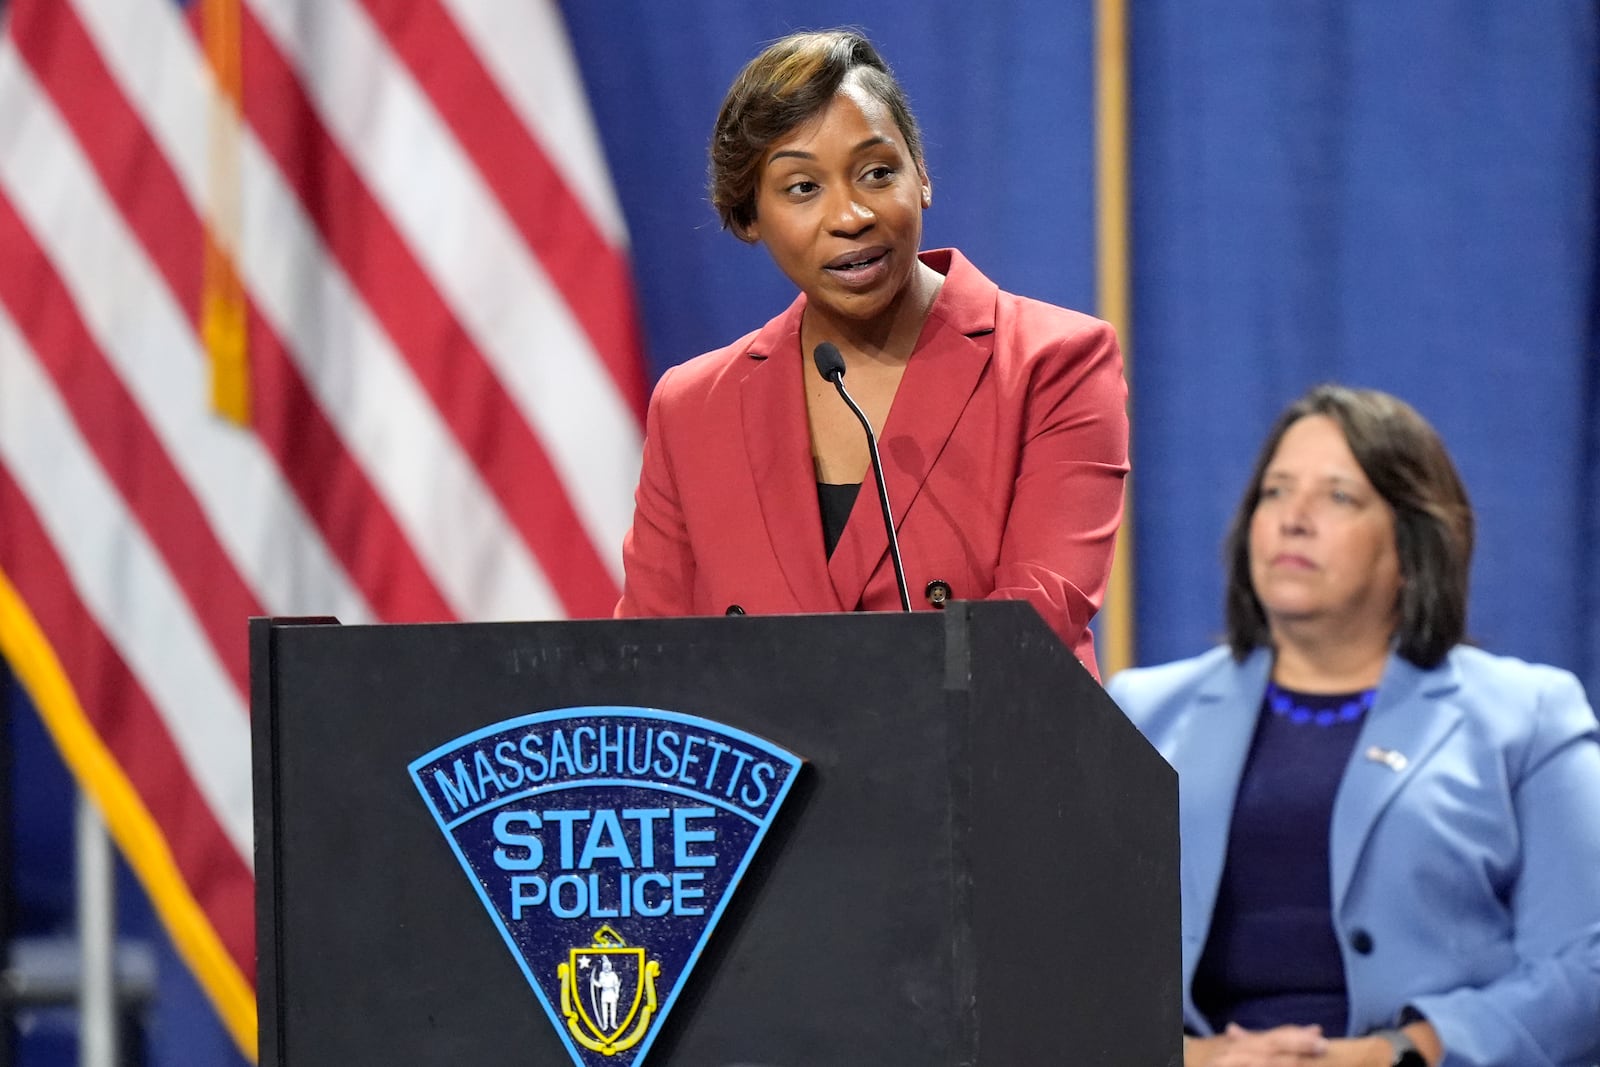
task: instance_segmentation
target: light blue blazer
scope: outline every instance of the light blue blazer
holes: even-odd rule
[[[1407,1004],[1427,1017],[1447,1048],[1446,1067],[1585,1067],[1600,1061],[1600,732],[1579,682],[1566,672],[1458,646],[1436,670],[1422,670],[1392,655],[1335,798],[1330,833],[1331,900],[1350,998],[1349,1035],[1393,1024]],[[1225,855],[1235,796],[1268,678],[1272,654],[1261,649],[1239,664],[1224,647],[1185,661],[1119,673],[1106,688],[1179,774],[1184,1010],[1186,1025],[1199,1034],[1211,1031],[1193,1004],[1190,987],[1209,929]]]

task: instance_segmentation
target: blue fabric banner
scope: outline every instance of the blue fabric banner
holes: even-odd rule
[[[1488,648],[1578,670],[1594,694],[1600,675],[1595,618],[1596,237],[1600,181],[1600,7],[1582,0],[1526,5],[1427,3],[1194,4],[1157,0],[1133,6],[1134,402],[1139,659],[1148,664],[1200,651],[1221,629],[1220,541],[1264,432],[1282,405],[1315,383],[1330,380],[1391,390],[1434,422],[1457,460],[1480,521],[1469,632]]]

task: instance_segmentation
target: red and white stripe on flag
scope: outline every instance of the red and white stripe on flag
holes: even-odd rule
[[[255,1051],[247,617],[330,613],[348,622],[599,616],[614,605],[639,458],[645,383],[623,226],[555,0],[241,0],[236,41],[243,72],[240,107],[226,106],[201,33],[199,9],[164,0],[9,0],[0,32],[0,645],[243,1050]],[[210,359],[199,332],[208,233],[222,241],[247,303],[249,421],[241,427],[212,409]],[[229,121],[233,202],[219,208],[214,182],[216,116]]]

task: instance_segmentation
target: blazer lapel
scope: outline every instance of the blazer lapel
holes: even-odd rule
[[[799,324],[805,301],[802,296],[784,313],[760,331],[748,349],[752,366],[741,385],[741,412],[745,451],[749,460],[755,493],[772,549],[800,611],[833,612],[842,610],[829,579],[824,551],[814,465],[811,459],[799,355]]]
[[[1219,813],[1232,813],[1245,762],[1252,742],[1272,660],[1271,650],[1257,649],[1240,665],[1230,659],[1199,688],[1193,712],[1183,717],[1182,728],[1195,734],[1185,742],[1175,741],[1171,748],[1179,756],[1174,765],[1180,776],[1180,822],[1183,922],[1187,940],[1184,953],[1186,989],[1208,932],[1227,851],[1230,818]]]
[[[955,429],[992,356],[997,287],[954,251],[941,250],[924,254],[923,260],[947,275],[897,390],[885,426],[875,428],[897,534],[945,445]],[[880,566],[887,566],[888,540],[881,514],[876,484],[869,468],[847,524],[827,566],[839,604],[848,610],[859,606],[868,582]]]
[[[1345,897],[1375,823],[1389,803],[1458,724],[1461,713],[1456,705],[1441,699],[1460,686],[1453,664],[1448,662],[1427,672],[1392,654],[1373,706],[1369,711],[1336,796],[1330,832],[1330,870],[1332,897],[1336,911]]]

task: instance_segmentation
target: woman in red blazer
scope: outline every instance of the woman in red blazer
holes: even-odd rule
[[[866,443],[860,425],[809,356],[819,344],[831,341],[844,357],[847,386],[876,429],[909,589],[915,606],[989,597],[1027,599],[1091,671],[1096,670],[1088,623],[1100,605],[1111,564],[1127,465],[1126,389],[1115,335],[1106,322],[1001,291],[956,250],[921,251],[921,213],[932,201],[918,130],[902,91],[869,41],[852,31],[795,34],[770,46],[741,71],[721,109],[712,142],[712,198],[726,226],[743,240],[761,242],[801,293],[789,309],[747,337],[667,371],[651,397],[634,523],[624,542],[625,584],[617,616],[894,610],[900,599],[874,486]]]

